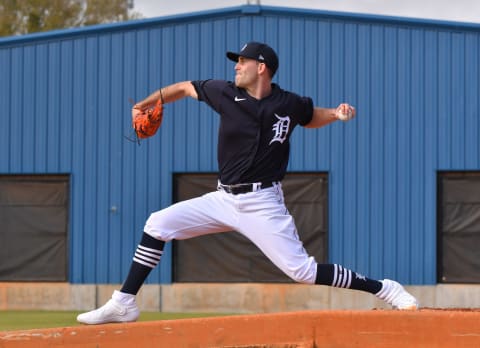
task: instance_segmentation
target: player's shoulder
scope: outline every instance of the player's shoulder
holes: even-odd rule
[[[234,95],[236,87],[234,83],[230,81],[213,79],[209,79],[207,80],[203,80],[191,81],[197,93],[199,101],[204,101],[211,105],[216,105],[216,108],[220,106],[222,100],[227,97]]]
[[[301,102],[307,99],[312,99],[309,97],[304,97],[297,93],[283,89],[278,85],[274,83],[272,83],[272,93],[275,95],[279,96],[283,99],[290,102],[294,103]]]
[[[311,120],[313,113],[314,106],[313,105],[313,101],[311,97],[302,96],[294,92],[289,91],[282,89],[278,86],[274,85],[273,88],[273,94],[278,96],[273,98],[273,100],[277,106],[287,113],[296,120],[299,124],[303,125],[307,124]]]

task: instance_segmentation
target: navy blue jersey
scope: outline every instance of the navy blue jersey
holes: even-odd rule
[[[272,84],[272,94],[260,100],[253,98],[243,89],[238,87],[232,82],[220,80],[192,81],[198,95],[199,100],[206,103],[219,113],[220,117],[218,148],[219,179],[224,184],[231,184],[279,181],[283,179],[288,164],[290,143],[289,139],[293,130],[298,124],[305,125],[311,121],[313,114],[313,102],[311,98],[301,97],[296,94],[283,90],[277,84]]]

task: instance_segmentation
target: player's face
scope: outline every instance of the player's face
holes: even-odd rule
[[[237,64],[235,66],[235,71],[236,73],[235,78],[235,82],[237,87],[246,88],[251,86],[255,84],[258,79],[258,67],[259,63],[256,60],[243,57],[239,57]]]

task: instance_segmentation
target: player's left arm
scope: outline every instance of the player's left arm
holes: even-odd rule
[[[191,97],[195,99],[199,99],[197,93],[191,81],[181,81],[173,84],[159,89],[155,91],[145,99],[141,101],[136,103],[132,108],[142,110],[152,107],[160,100],[164,104],[170,103],[185,97]]]
[[[303,127],[310,128],[320,128],[334,122],[338,120],[347,121],[355,117],[356,112],[354,107],[346,103],[342,103],[336,108],[330,108],[314,107],[313,114],[311,121]]]

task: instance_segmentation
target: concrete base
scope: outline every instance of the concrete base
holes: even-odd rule
[[[145,285],[136,297],[141,311],[244,313],[266,313],[308,310],[365,310],[375,308],[389,308],[384,303],[368,293],[322,286],[295,284],[260,284],[256,283],[228,284],[194,283],[179,283],[168,285]],[[113,290],[119,289],[121,285],[83,285],[63,283],[0,283],[0,310],[90,310],[102,305],[110,298]],[[406,289],[416,296],[423,308],[480,308],[480,285],[441,285],[431,286],[407,286]]]

